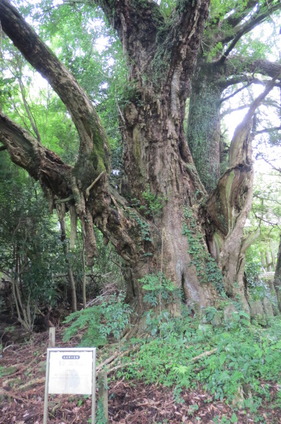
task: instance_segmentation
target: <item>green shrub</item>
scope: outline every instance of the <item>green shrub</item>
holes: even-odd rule
[[[113,295],[109,298],[105,300],[102,300],[100,304],[73,313],[66,317],[65,324],[72,323],[65,331],[64,336],[64,342],[79,334],[82,334],[81,346],[102,346],[108,342],[109,337],[113,337],[115,340],[119,340],[128,324],[131,312],[131,308],[126,304],[124,302],[124,294],[122,293],[118,295]]]
[[[171,280],[167,279],[163,273],[160,272],[155,274],[148,274],[141,279],[137,280],[142,284],[142,287],[146,292],[144,296],[144,302],[151,306],[151,307],[160,306],[164,304],[172,303],[179,295],[179,292],[175,285]]]

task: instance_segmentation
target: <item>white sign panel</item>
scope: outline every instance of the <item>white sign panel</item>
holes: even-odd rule
[[[92,394],[93,388],[93,372],[94,360],[93,356],[94,354],[93,350],[73,349],[66,350],[66,349],[58,350],[60,349],[49,349],[49,367],[48,390],[48,394]]]

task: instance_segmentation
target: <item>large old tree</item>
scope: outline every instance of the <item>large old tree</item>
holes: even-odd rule
[[[127,298],[140,314],[144,309],[143,292],[139,279],[150,274],[166,275],[178,288],[182,288],[186,304],[203,306],[214,304],[223,291],[230,299],[238,298],[248,311],[249,307],[243,276],[244,268],[244,254],[249,242],[243,238],[243,228],[251,205],[253,177],[253,167],[251,154],[252,122],[256,109],[280,79],[280,67],[265,62],[247,63],[249,71],[258,70],[272,77],[266,82],[263,93],[255,99],[235,133],[230,147],[228,168],[221,178],[218,171],[220,162],[219,125],[220,98],[233,73],[233,65],[228,62],[229,55],[242,34],[251,30],[251,23],[262,21],[274,10],[280,8],[279,1],[247,1],[233,10],[232,4],[224,12],[228,17],[225,23],[209,18],[210,0],[177,0],[169,16],[163,13],[157,2],[146,0],[100,0],[89,2],[100,7],[120,38],[128,64],[130,87],[127,100],[121,113],[124,175],[120,193],[109,184],[110,156],[106,133],[91,101],[72,75],[41,40],[8,0],[1,0],[0,15],[2,29],[30,64],[45,77],[66,106],[76,127],[80,142],[79,153],[74,167],[69,165],[1,112],[0,117],[0,141],[14,162],[28,171],[31,176],[39,181],[53,208],[58,207],[61,214],[69,211],[74,223],[76,216],[81,221],[88,263],[92,264],[97,253],[94,226],[113,244],[126,263]],[[203,46],[207,44],[210,48],[220,42],[219,58],[211,63],[206,62]],[[191,98],[187,141],[184,126],[187,98]],[[176,302],[171,308],[175,314],[178,310]],[[203,118],[207,109],[213,113]],[[242,62],[238,57],[235,63]]]

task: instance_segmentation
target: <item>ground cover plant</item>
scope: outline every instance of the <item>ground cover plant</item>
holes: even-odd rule
[[[225,319],[221,310],[213,308],[204,310],[198,318],[187,316],[185,320],[169,317],[164,312],[156,319],[146,318],[151,334],[143,338],[119,339],[117,343],[113,340],[98,349],[98,359],[97,374],[103,371],[108,375],[109,396],[109,423],[202,423],[207,424],[256,423],[279,424],[281,417],[280,374],[281,364],[280,348],[281,322],[279,317],[272,318],[266,327],[251,323],[245,313],[235,311]],[[44,390],[46,349],[48,340],[47,333],[40,333],[21,345],[14,343],[3,347],[0,377],[2,382],[0,423],[38,423],[42,422]],[[87,423],[91,409],[91,401],[88,397],[58,396],[50,400],[49,423]],[[68,332],[70,323],[57,331],[58,346],[76,346],[81,344],[81,329],[75,334],[72,330],[72,338],[67,343],[62,340],[64,334]],[[98,406],[97,424],[104,424],[103,409]]]
[[[275,317],[268,320],[267,326],[262,326],[257,323],[251,323],[250,318],[237,304],[227,304],[223,301],[219,308],[211,307],[207,308],[195,317],[183,312],[184,317],[173,318],[168,310],[162,309],[157,315],[147,311],[145,337],[131,339],[133,355],[122,356],[122,364],[117,372],[117,379],[139,380],[149,384],[158,384],[172,388],[178,401],[183,390],[190,389],[195,390],[201,388],[207,391],[214,400],[223,400],[236,410],[243,409],[248,410],[255,414],[264,402],[270,401],[273,393],[280,388],[281,380],[281,339],[281,322],[280,317]],[[155,306],[159,300],[159,282],[152,290],[151,276],[149,280],[151,284],[144,284],[149,295],[147,299]],[[162,288],[161,300],[173,295],[170,286],[166,284]],[[271,405],[273,409],[281,407],[280,390]],[[87,334],[91,331],[88,327]]]
[[[202,387],[213,395],[215,399],[225,400],[236,407],[245,407],[255,411],[266,399],[270,399],[270,395],[272,388],[275,384],[280,385],[280,373],[281,365],[280,350],[281,346],[280,335],[281,328],[279,320],[274,320],[271,327],[265,328],[250,324],[248,317],[244,313],[234,312],[233,320],[228,323],[215,327],[211,323],[197,324],[188,319],[184,325],[174,320],[169,319],[158,326],[163,336],[140,342],[140,348],[134,359],[133,363],[120,373],[129,378],[140,378],[149,383],[159,383],[171,387],[176,387],[179,394],[181,389]],[[280,407],[280,393],[275,405]]]

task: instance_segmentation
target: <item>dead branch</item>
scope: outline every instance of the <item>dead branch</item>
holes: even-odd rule
[[[196,362],[200,359],[211,355],[217,351],[217,348],[216,348],[214,349],[213,349],[209,351],[204,352],[194,357],[187,362],[190,363]]]
[[[85,195],[87,201],[89,197],[89,195],[91,190],[94,186],[101,178],[105,173],[105,171],[101,172],[98,176],[90,185],[85,191]]]
[[[3,397],[8,397],[14,399],[15,399],[24,403],[26,403],[25,404],[30,402],[30,400],[22,397],[20,397],[14,392],[10,390],[2,389],[0,387],[0,397],[5,396]]]
[[[45,377],[41,377],[43,378],[36,378],[32,380],[31,380],[24,384],[18,387],[18,390],[24,390],[31,387],[35,385],[42,384],[46,383],[45,382]]]
[[[23,373],[26,369],[30,368],[33,363],[37,360],[37,357],[35,357],[32,361],[23,367],[16,370],[16,371],[9,375],[9,379],[10,377],[14,377],[20,373]]]
[[[139,349],[139,346],[135,346],[134,348],[130,349],[127,350],[122,353],[118,352],[120,351],[115,352],[112,356],[108,358],[97,367],[96,372],[98,373],[102,370],[104,366],[115,363],[116,361],[130,353],[133,353]],[[125,363],[124,365],[121,366],[125,366]]]
[[[133,362],[129,362],[129,363],[120,364],[112,368],[107,371],[107,375],[108,375],[114,372],[119,369],[124,368],[128,366],[133,365]]]

